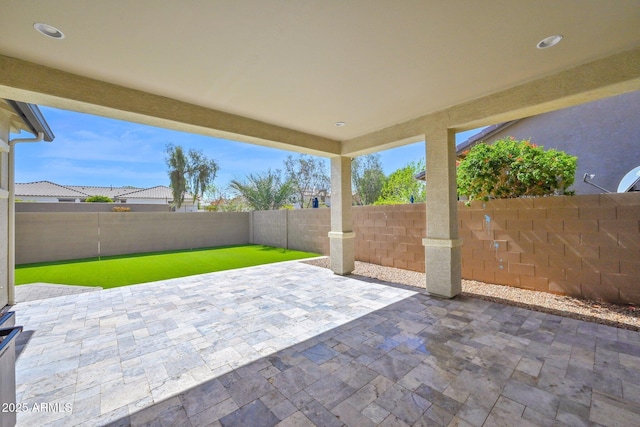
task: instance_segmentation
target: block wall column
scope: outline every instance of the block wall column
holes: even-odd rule
[[[426,289],[428,293],[440,297],[451,298],[461,292],[461,248],[462,242],[458,236],[457,213],[456,158],[455,132],[447,128],[426,134],[426,192],[427,196],[426,207],[426,236],[423,240],[425,253]]]
[[[351,158],[339,156],[331,158],[331,230],[328,235],[330,243],[330,258],[331,270],[335,273],[341,275],[348,274],[354,270],[355,258],[355,233],[353,232],[352,215],[351,165]]]

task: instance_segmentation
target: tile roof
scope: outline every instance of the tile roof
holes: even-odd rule
[[[125,192],[129,192],[133,191],[140,190],[140,188],[125,187],[116,187],[86,186],[64,186],[66,187],[89,195],[90,196],[97,196],[95,195],[106,196],[112,198],[118,197]]]
[[[142,198],[163,199],[172,200],[173,196],[171,188],[164,186],[156,186],[151,188],[141,189],[137,189],[130,192],[121,194],[120,197],[138,198]],[[185,195],[185,201],[188,197],[192,197],[189,195]]]
[[[91,196],[100,195],[109,197],[113,199],[118,198],[132,198],[173,200],[171,188],[166,186],[157,186],[148,188],[126,187],[77,186],[66,186],[47,181],[39,181],[28,183],[15,183],[15,190],[16,197],[34,197],[85,198]],[[190,200],[192,196],[186,193],[185,200]]]
[[[87,194],[76,190],[47,181],[37,181],[39,182],[23,183],[15,183],[15,191],[16,197],[23,197],[30,196],[34,197],[38,196],[43,197],[64,197],[83,198],[88,196]]]

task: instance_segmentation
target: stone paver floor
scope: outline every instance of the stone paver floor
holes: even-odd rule
[[[411,289],[353,276],[341,277],[323,269],[295,261],[27,302],[16,304],[16,323],[25,327],[16,367],[19,426],[129,425],[188,426],[415,426],[638,425],[640,418],[640,333],[468,298],[437,299]]]
[[[55,284],[45,283],[33,283],[29,284],[16,286],[16,293],[15,298],[17,303],[25,302],[69,295],[87,292],[93,292],[102,290],[102,287],[75,286]]]

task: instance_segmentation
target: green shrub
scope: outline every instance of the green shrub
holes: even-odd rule
[[[415,203],[425,202],[426,198],[425,185],[424,181],[415,179],[415,175],[420,172],[425,170],[425,165],[424,160],[420,160],[411,162],[404,167],[395,171],[388,176],[383,184],[380,196],[375,203],[375,205],[405,204],[410,203],[412,195]]]
[[[574,183],[577,161],[576,157],[554,149],[545,150],[527,140],[517,141],[512,136],[497,141],[490,145],[482,143],[473,147],[461,162],[457,170],[458,195],[468,195],[470,200],[478,199],[485,200],[492,198],[515,198],[525,196],[543,196],[563,193]]]
[[[89,196],[85,201],[85,202],[94,203],[113,203],[112,199],[106,196],[100,195]]]

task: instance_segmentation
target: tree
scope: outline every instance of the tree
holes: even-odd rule
[[[274,171],[268,170],[266,173],[253,175],[253,174],[248,175],[247,179],[244,183],[233,179],[230,184],[230,188],[238,194],[255,210],[273,210],[278,209],[288,203],[294,191],[292,184],[287,180],[283,180],[279,170]]]
[[[512,136],[496,141],[492,145],[480,144],[473,147],[461,162],[458,168],[458,194],[469,196],[469,200],[478,199],[487,200],[491,198],[515,198],[525,196],[542,196],[565,192],[574,182],[577,158],[557,150],[545,150],[527,140],[517,141]]]
[[[375,205],[411,203],[411,196],[414,202],[424,202],[426,199],[425,182],[420,180],[415,179],[415,175],[425,170],[425,164],[424,160],[412,162],[390,174],[385,181],[381,191],[380,197],[376,200]]]
[[[351,163],[352,181],[355,191],[355,203],[359,205],[369,205],[374,203],[380,196],[385,177],[380,160],[379,154],[370,154],[363,156],[354,158]]]
[[[87,197],[84,202],[95,203],[113,203],[113,200],[107,196],[101,195],[96,195],[88,197]]]
[[[168,144],[166,148],[167,157],[165,159],[167,165],[169,169],[168,173],[173,196],[173,204],[176,208],[180,208],[187,192],[191,193],[194,201],[203,195],[205,191],[213,182],[216,176],[218,169],[217,163],[213,160],[206,157],[201,150],[190,149],[186,156],[182,147]]]
[[[308,155],[300,155],[296,158],[290,155],[285,161],[285,170],[287,178],[290,182],[294,190],[295,194],[293,202],[298,203],[301,208],[310,207],[313,198],[318,197],[322,198],[326,197],[330,184],[330,179],[326,170],[326,165],[324,161],[319,158]]]

